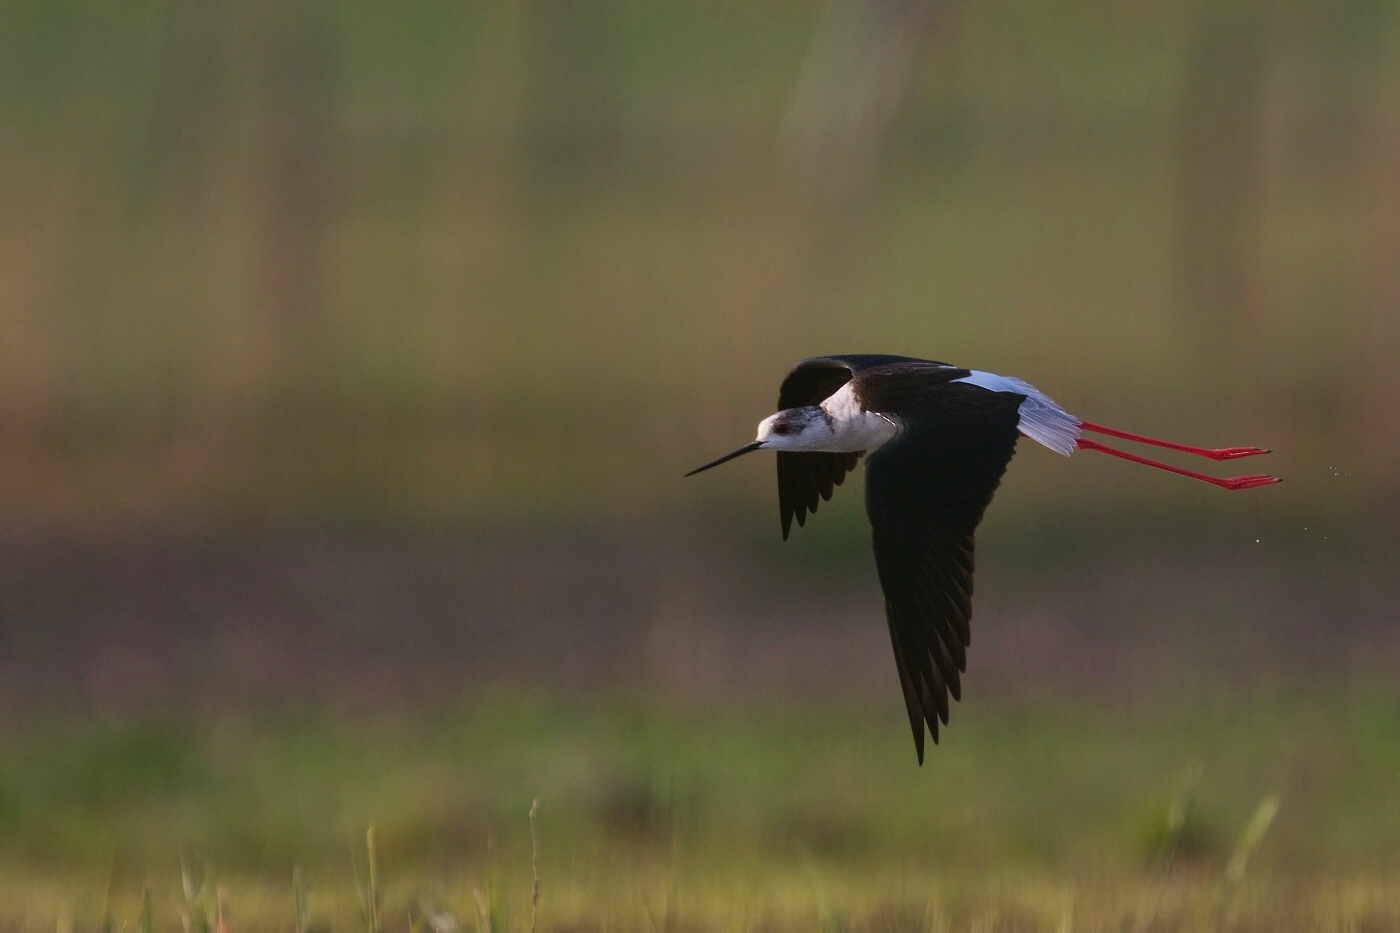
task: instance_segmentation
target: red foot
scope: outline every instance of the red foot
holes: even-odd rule
[[[1229,460],[1252,456],[1267,454],[1271,452],[1269,449],[1256,447],[1235,447],[1231,448],[1203,450],[1201,454],[1217,461]]]
[[[1254,474],[1220,479],[1216,480],[1215,484],[1227,490],[1240,490],[1281,483],[1282,478],[1264,474]]]

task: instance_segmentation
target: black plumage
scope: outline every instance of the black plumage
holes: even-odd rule
[[[1015,450],[1021,393],[994,392],[956,381],[971,371],[936,362],[893,356],[864,355],[814,358],[798,364],[781,385],[779,409],[819,404],[849,381],[862,408],[894,417],[900,426],[900,434],[870,455],[867,465],[866,506],[890,633],[919,762],[923,761],[925,725],[936,744],[939,724],[948,722],[950,696],[959,700],[969,638],[974,565],[974,532]],[[784,538],[794,516],[800,525],[855,465],[861,454],[777,452],[779,496]]]

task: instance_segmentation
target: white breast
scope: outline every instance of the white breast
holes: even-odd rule
[[[1066,456],[1071,454],[1080,435],[1080,421],[1068,413],[1042,392],[1020,379],[979,371],[972,371],[970,375],[954,381],[969,383],[996,392],[1012,392],[1026,396],[1018,410],[1019,417],[1018,428],[1020,432],[1052,450]]]
[[[830,451],[835,452],[853,452],[873,450],[893,438],[898,432],[897,425],[878,413],[863,411],[849,382],[822,403],[820,407],[832,418],[833,439]]]

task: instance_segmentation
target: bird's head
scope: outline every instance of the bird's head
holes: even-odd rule
[[[828,449],[833,437],[833,426],[827,413],[817,405],[783,410],[763,420],[758,427],[756,440],[714,461],[692,471],[685,475],[690,476],[752,451],[767,449],[794,451],[817,451]]]
[[[760,444],[760,449],[803,451],[820,450],[832,440],[833,432],[831,418],[817,405],[783,410],[763,420],[758,426],[756,443]]]

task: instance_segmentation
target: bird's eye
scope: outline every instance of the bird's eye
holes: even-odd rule
[[[773,426],[773,433],[779,435],[786,435],[790,433],[791,427],[784,423],[778,423]]]

